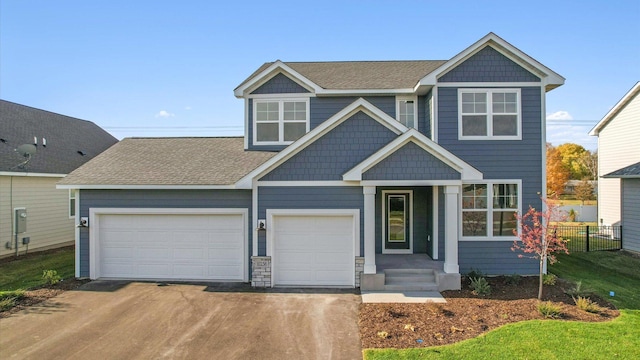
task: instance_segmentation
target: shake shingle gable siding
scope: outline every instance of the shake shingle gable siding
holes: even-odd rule
[[[374,166],[363,174],[363,180],[460,180],[461,174],[417,145],[410,142]]]
[[[280,93],[284,94],[293,93],[308,93],[309,91],[294,81],[289,78],[281,73],[276,75],[265,83],[252,92],[252,94],[269,94]]]
[[[301,181],[342,180],[342,175],[382,147],[393,140],[397,135],[381,124],[362,112],[358,112],[325,135],[310,145],[259,180],[264,181]]]
[[[527,70],[517,64],[491,47],[487,46],[446,74],[439,78],[439,82],[541,82],[539,78]]]

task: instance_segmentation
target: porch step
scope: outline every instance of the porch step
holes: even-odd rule
[[[438,291],[438,286],[436,283],[435,272],[431,269],[384,269],[385,277],[385,291]]]

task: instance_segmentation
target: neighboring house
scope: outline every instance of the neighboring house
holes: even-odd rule
[[[363,289],[384,289],[392,275],[381,267],[391,260],[429,259],[439,290],[460,288],[460,274],[475,268],[489,274],[537,274],[537,263],[512,251],[515,211],[541,206],[540,193],[545,193],[545,93],[563,84],[565,79],[491,32],[449,60],[421,61],[276,62],[264,64],[236,88],[234,94],[245,101],[245,137],[237,138],[126,139],[60,181],[59,188],[79,189],[77,217],[88,217],[88,227],[79,229],[77,238],[78,260],[77,276],[95,278],[171,279],[251,281],[254,286],[292,286],[359,287]]]
[[[575,195],[575,190],[577,186],[581,184],[584,180],[568,180],[564,188],[564,194],[562,195]],[[598,193],[597,192],[598,181],[594,180],[587,180],[592,187],[593,187],[593,191],[594,195]]]
[[[640,252],[640,162],[634,164],[605,175],[602,177],[606,179],[620,179],[620,204],[621,216],[623,249]]]
[[[633,86],[633,87],[603,118],[591,131],[589,135],[598,136],[598,173],[600,177],[598,187],[598,215],[600,223],[604,225],[621,225],[621,178],[603,176],[636,163],[640,161],[640,95],[640,81]]]
[[[6,101],[0,99],[0,257],[8,256],[16,253],[14,225],[15,210],[26,210],[26,232],[18,234],[18,254],[74,244],[75,210],[73,191],[56,189],[56,182],[118,141],[94,123]],[[19,154],[15,149],[25,144],[31,144],[35,152],[29,159]],[[30,238],[29,244],[23,244],[23,238]]]

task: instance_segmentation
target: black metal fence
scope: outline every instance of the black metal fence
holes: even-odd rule
[[[622,238],[623,240],[622,226],[603,226],[585,225],[581,226],[559,225],[556,229],[556,234],[566,240],[569,253],[576,252],[602,251],[607,250],[617,250],[622,249]]]

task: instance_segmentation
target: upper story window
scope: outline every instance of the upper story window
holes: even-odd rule
[[[265,100],[256,100],[254,102],[254,144],[274,145],[289,144],[301,137],[309,131],[309,99]]]
[[[521,116],[520,89],[458,89],[459,107],[459,140],[521,140]]]
[[[76,203],[75,190],[71,189],[69,191],[69,218],[75,218],[76,210]]]
[[[396,97],[396,108],[397,120],[404,125],[410,128],[417,128],[417,98],[414,96],[404,96],[402,97]]]

